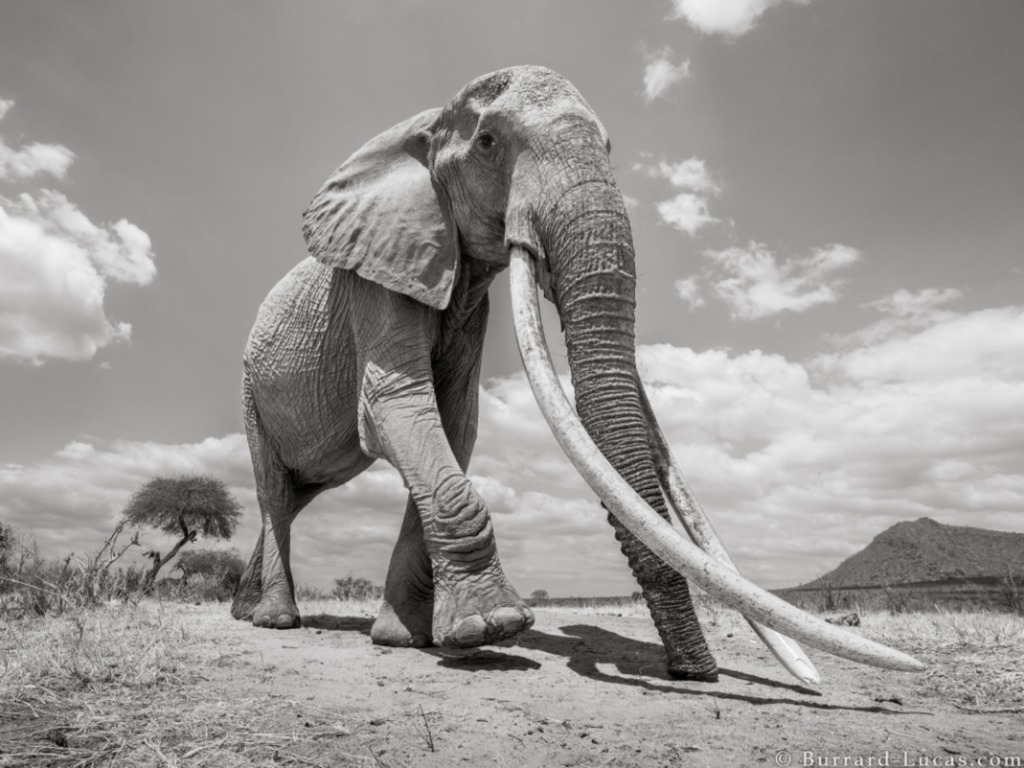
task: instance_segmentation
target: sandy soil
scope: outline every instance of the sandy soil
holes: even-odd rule
[[[383,649],[369,643],[370,616],[306,615],[302,629],[283,632],[258,629],[196,607],[196,632],[215,631],[217,647],[189,698],[207,708],[213,721],[218,709],[268,697],[278,700],[292,722],[274,724],[317,743],[312,764],[398,766],[532,766],[963,765],[1011,765],[1024,754],[1024,717],[1019,712],[971,713],[958,708],[924,675],[882,672],[811,651],[824,681],[821,695],[801,688],[790,679],[742,624],[726,622],[706,629],[723,673],[719,684],[680,683],[664,676],[662,653],[649,618],[538,609],[536,626],[511,645],[464,652],[436,649]],[[921,658],[940,667],[959,662],[922,650]]]

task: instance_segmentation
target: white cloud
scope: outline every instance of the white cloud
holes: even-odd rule
[[[667,46],[648,57],[644,72],[644,92],[645,100],[649,103],[663,96],[675,84],[690,77],[690,60],[684,60],[678,64],[672,64],[673,50]]]
[[[691,276],[691,277],[676,280],[674,285],[677,295],[688,304],[691,311],[700,307],[704,306],[706,302],[701,294],[701,290],[698,276]]]
[[[658,165],[658,171],[661,176],[669,181],[674,187],[713,194],[717,194],[720,190],[708,171],[704,160],[696,157],[692,157],[674,164],[662,161]]]
[[[752,242],[745,248],[735,247],[719,251],[708,251],[702,254],[712,262],[712,267],[705,276],[717,295],[729,305],[734,318],[749,320],[758,319],[785,311],[802,312],[820,304],[834,302],[838,297],[838,289],[842,282],[834,273],[851,266],[859,260],[860,254],[856,249],[837,244],[816,250],[811,257],[785,259],[780,262],[773,253],[760,244]]]
[[[718,221],[708,211],[708,196],[716,195],[720,192],[720,188],[708,172],[705,161],[695,156],[676,163],[667,162],[663,160],[656,163],[635,163],[632,170],[644,173],[652,177],[665,179],[671,186],[680,191],[673,198],[657,203],[657,210],[663,222],[692,237],[704,226]]]
[[[761,15],[774,6],[780,5],[787,0],[673,0],[674,9],[676,18],[683,18],[696,30],[709,34],[720,34],[732,37],[739,37],[752,29]],[[789,0],[800,4],[804,4],[810,0]]]
[[[78,361],[91,359],[101,347],[130,338],[131,325],[107,318],[104,302],[109,281],[145,285],[151,283],[156,273],[149,235],[125,219],[106,225],[95,225],[76,205],[59,192],[45,189],[35,192],[24,192],[14,198],[0,197],[0,358],[22,359],[40,365],[47,357]],[[44,172],[62,178],[74,155],[62,147],[37,144],[15,152],[0,143],[0,177],[24,180]],[[0,115],[10,109],[12,102],[0,103]]]
[[[914,293],[901,289],[890,295],[867,304],[883,313],[897,317],[934,320],[936,316],[936,307],[960,299],[962,294],[959,290],[951,288],[940,289],[934,288],[927,288]]]
[[[720,193],[720,188],[707,169],[706,162],[700,158],[694,156],[675,163],[665,161],[634,163],[631,170],[644,173],[653,178],[662,178],[675,188],[697,192],[716,194]],[[644,154],[645,159],[650,159],[650,155]]]
[[[829,338],[835,345],[848,347],[879,342],[898,334],[922,329],[953,316],[952,311],[941,309],[942,305],[958,300],[962,295],[960,291],[952,288],[941,289],[929,288],[913,293],[902,288],[890,295],[863,305],[882,313],[885,317],[846,336],[834,336]]]
[[[702,226],[718,221],[708,212],[707,201],[703,196],[687,192],[683,192],[670,199],[658,203],[656,207],[660,217],[667,224],[693,237]]]
[[[641,346],[637,356],[654,408],[685,473],[742,570],[760,584],[775,587],[807,581],[828,570],[895,522],[928,516],[946,523],[1022,531],[1024,516],[1024,428],[1024,306],[943,314],[919,329],[898,329],[878,343],[866,342],[800,362],[757,351],[734,355],[717,349],[700,352],[668,345]],[[489,380],[481,391],[479,439],[469,473],[490,508],[503,561],[512,581],[523,593],[546,588],[554,594],[628,594],[634,587],[602,509],[564,457],[538,411],[523,374]],[[183,445],[122,441],[106,444],[84,441],[70,443],[45,462],[0,467],[0,518],[22,528],[33,527],[43,552],[52,555],[98,547],[134,489],[154,475],[206,471],[225,480],[247,509],[233,543],[247,557],[258,533],[258,515],[244,436],[234,434]],[[381,461],[343,488],[325,493],[300,515],[292,529],[297,579],[325,585],[349,572],[382,581],[404,509],[406,493],[396,472]],[[163,540],[147,532],[147,547]]]
[[[67,148],[61,145],[53,144],[32,143],[19,149],[10,148],[0,136],[0,180],[26,180],[38,175],[48,174],[63,179],[74,158],[74,154]],[[0,99],[0,120],[15,106],[13,101]]]
[[[985,409],[986,401],[1001,397],[1005,391],[1002,387],[1003,379],[1024,379],[1024,315],[1019,307],[1008,307],[961,314],[951,312],[943,313],[921,328],[910,326],[890,327],[885,335],[850,336],[843,341],[867,337],[873,342],[816,358],[811,369],[839,380],[852,380],[885,384],[910,379],[923,383],[946,380],[957,377],[975,377],[978,382],[991,381],[991,389],[986,393],[984,385],[977,388],[978,408]]]
[[[123,219],[105,227],[96,226],[60,193],[44,190],[35,196],[24,193],[15,200],[0,198],[0,356],[40,363],[46,358],[90,360],[102,346],[130,338],[131,325],[108,320],[103,303],[108,280],[146,285],[156,276],[148,237],[141,229]]]

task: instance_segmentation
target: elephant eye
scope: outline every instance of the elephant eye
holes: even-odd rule
[[[481,132],[477,139],[477,144],[484,150],[490,150],[496,145],[496,141],[493,135],[488,132]]]

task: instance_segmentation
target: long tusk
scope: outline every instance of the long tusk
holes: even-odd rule
[[[743,579],[740,575],[701,551],[652,510],[609,464],[583,427],[561,388],[543,336],[530,255],[523,248],[513,247],[510,276],[515,331],[526,373],[539,406],[560,445],[597,495],[631,532],[662,560],[726,604],[772,628],[817,648],[858,662],[901,671],[924,671],[927,667],[911,656],[840,629],[805,613]]]
[[[642,383],[638,381],[641,402],[652,434],[659,475],[663,489],[677,517],[693,541],[709,555],[735,571],[739,572],[693,493],[678,466],[661,429]],[[748,618],[750,627],[787,671],[804,684],[817,688],[820,683],[819,673],[802,648],[793,640]]]

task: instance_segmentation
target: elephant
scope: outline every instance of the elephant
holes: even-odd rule
[[[393,464],[410,492],[370,639],[380,645],[473,647],[513,637],[533,625],[533,614],[503,573],[487,505],[466,475],[477,432],[480,367],[488,315],[488,289],[497,274],[511,266],[516,329],[530,381],[556,436],[568,453],[586,443],[574,461],[597,492],[647,604],[666,651],[668,675],[680,679],[715,681],[719,672],[693,607],[687,575],[743,613],[833,652],[894,668],[918,669],[918,662],[865,640],[835,635],[839,630],[802,614],[739,577],[682,478],[657,425],[636,368],[634,323],[637,274],[629,216],[611,170],[609,133],[571,82],[543,66],[516,66],[479,77],[460,90],[446,106],[421,112],[369,140],[330,176],[302,216],[308,255],[273,288],[259,310],[242,359],[244,416],[263,527],[232,604],[232,615],[261,627],[284,629],[300,626],[290,562],[290,527],[298,512],[322,491],[348,482],[380,458]],[[563,328],[576,408],[570,406],[549,366],[536,315],[537,288],[556,306]],[[751,622],[778,658],[804,682],[817,683],[817,674],[797,643],[765,626]],[[700,550],[669,523],[669,506],[675,511]]]

